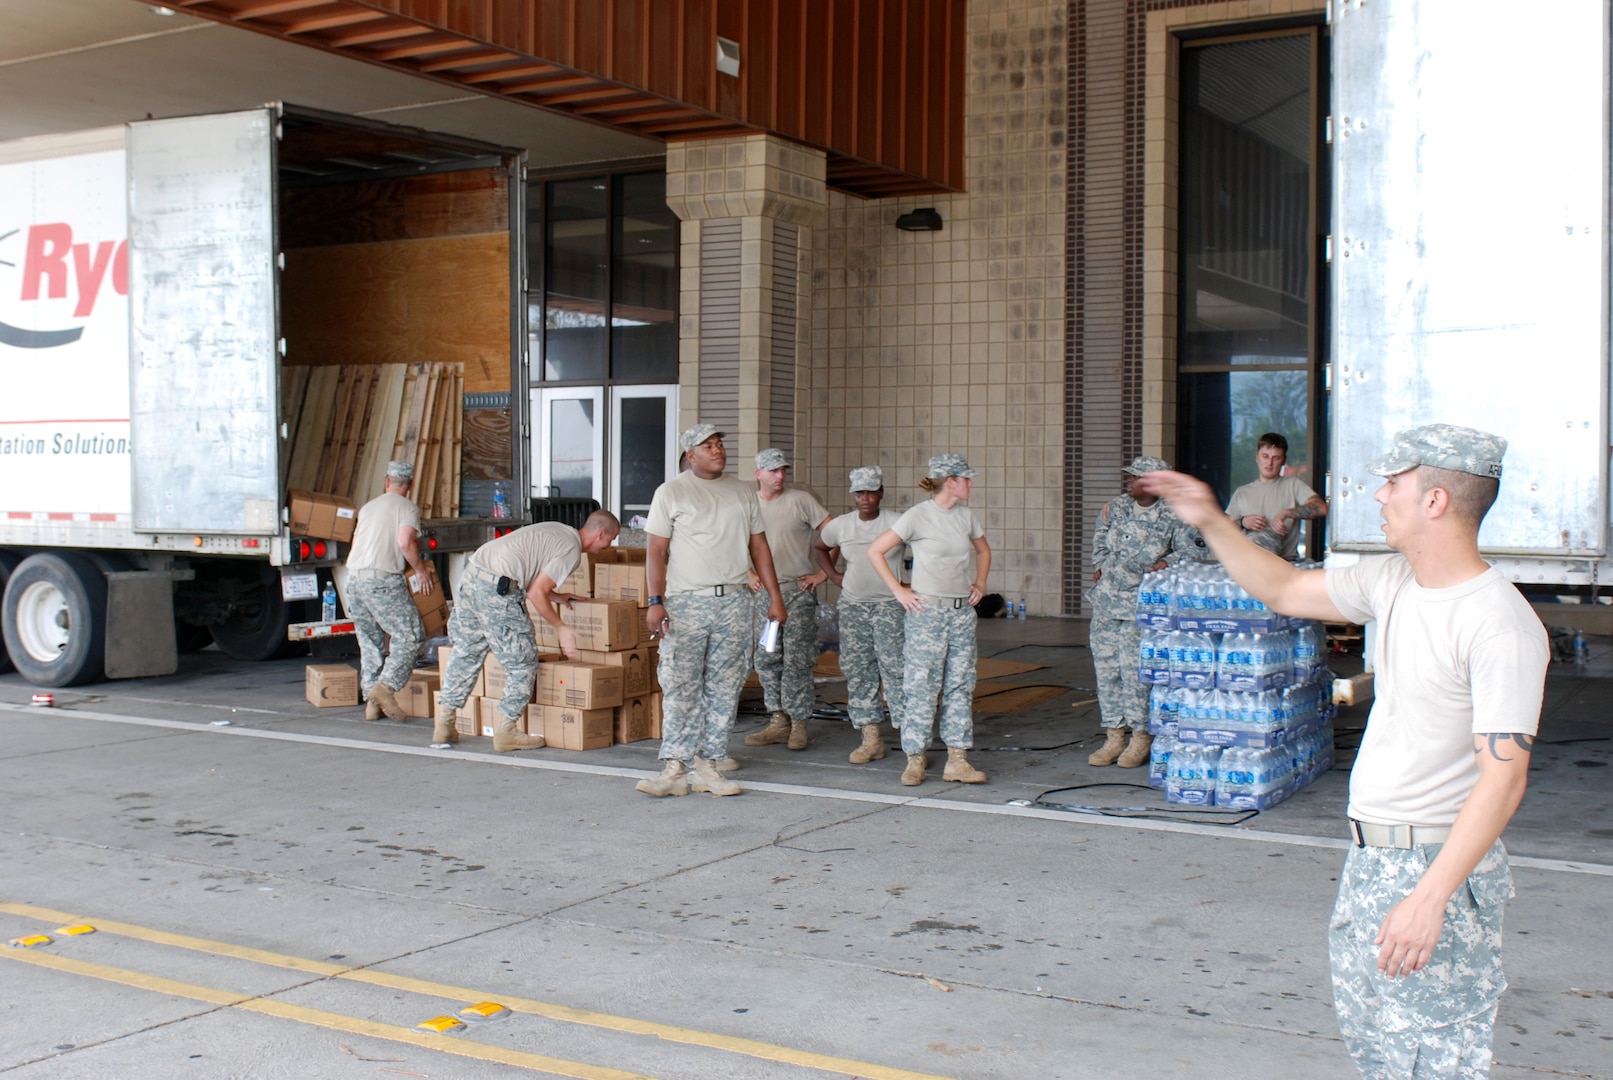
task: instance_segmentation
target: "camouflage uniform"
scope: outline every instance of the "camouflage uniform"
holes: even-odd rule
[[[1148,690],[1136,678],[1140,632],[1136,622],[1137,595],[1143,574],[1162,559],[1171,566],[1183,561],[1202,561],[1209,553],[1198,531],[1179,520],[1162,500],[1142,509],[1129,495],[1120,495],[1105,507],[1093,539],[1093,566],[1103,574],[1088,595],[1092,610],[1088,641],[1096,669],[1102,728],[1146,728]]]
[[[754,651],[755,669],[763,690],[766,708],[771,712],[782,710],[794,720],[808,720],[815,710],[815,690],[812,673],[818,655],[816,622],[818,604],[815,591],[800,589],[797,580],[785,579],[780,582],[788,618],[781,628],[779,648],[771,653],[758,649]],[[754,625],[758,631],[767,622],[770,595],[764,591],[754,595],[755,614]]]
[[[675,595],[664,599],[670,629],[660,648],[658,675],[663,695],[663,735],[658,758],[687,762],[696,757],[718,762],[728,756],[728,746],[737,711],[739,695],[750,667],[752,607],[746,588],[739,586],[721,596]]]
[[[361,650],[361,688],[366,700],[372,688],[378,681],[395,691],[404,688],[424,638],[424,629],[419,613],[402,575],[367,576],[356,573],[350,577],[345,591],[347,613],[354,623]]]
[[[469,697],[489,650],[506,672],[506,683],[500,706],[499,733],[516,733],[527,705],[532,698],[537,669],[537,647],[531,619],[526,612],[523,593],[514,589],[500,597],[495,583],[482,576],[467,574],[459,585],[456,605],[448,627],[453,650],[439,697],[439,703],[458,709]]]
[[[1440,844],[1405,849],[1351,846],[1347,856],[1329,932],[1330,963],[1336,1014],[1346,1046],[1366,1080],[1410,1080],[1427,1077],[1443,1080],[1478,1080],[1489,1075],[1494,1021],[1500,996],[1506,986],[1501,963],[1503,905],[1514,893],[1505,847],[1498,840],[1446,905],[1445,922],[1429,963],[1417,972],[1392,979],[1377,970],[1379,947],[1373,942],[1390,910],[1409,895],[1440,851]]]
[[[882,682],[891,717],[899,727],[903,713],[905,610],[893,599],[887,602],[843,604],[839,607],[840,643],[840,665],[847,682],[849,718],[857,729],[879,723],[884,714],[880,691]]]
[[[967,601],[925,596],[926,610],[906,615],[904,652],[902,746],[906,754],[923,754],[928,747],[934,729],[938,695],[940,707],[940,732],[943,743],[950,748],[972,748],[973,694],[976,682],[977,645],[976,641],[977,615]]]

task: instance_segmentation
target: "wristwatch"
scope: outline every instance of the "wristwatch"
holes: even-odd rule
[[[647,598],[646,605],[647,608],[652,608],[656,606],[664,606],[664,598],[658,594]]]

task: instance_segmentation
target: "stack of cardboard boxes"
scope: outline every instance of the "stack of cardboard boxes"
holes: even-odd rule
[[[661,736],[661,695],[657,678],[658,642],[649,640],[645,626],[645,570],[643,549],[612,549],[593,555],[584,554],[577,569],[556,591],[581,596],[571,608],[561,606],[562,619],[576,633],[579,656],[568,662],[559,651],[558,634],[529,607],[540,652],[537,684],[523,717],[524,732],[543,736],[550,747],[581,751]],[[457,726],[461,737],[492,737],[505,687],[505,671],[493,656],[487,656],[472,695],[461,709]],[[438,686],[450,660],[452,648],[439,648]]]

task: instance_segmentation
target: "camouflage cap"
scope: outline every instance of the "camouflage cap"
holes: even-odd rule
[[[1153,471],[1169,471],[1170,465],[1160,458],[1149,456],[1137,456],[1129,465],[1122,468],[1121,472],[1135,476],[1140,476]]]
[[[388,463],[386,474],[388,478],[411,483],[415,471],[411,462],[399,460],[393,460]]]
[[[715,425],[707,423],[700,423],[686,430],[680,435],[679,442],[680,450],[685,454],[714,436],[723,437],[725,433],[719,430]]]
[[[849,491],[853,493],[869,491],[877,491],[883,489],[883,476],[881,466],[874,465],[856,468],[850,471],[849,478],[850,482]]]
[[[1401,431],[1395,435],[1393,449],[1367,466],[1368,471],[1379,476],[1392,476],[1422,465],[1499,479],[1502,473],[1502,459],[1508,444],[1504,438],[1474,429],[1445,424],[1429,424]]]
[[[788,462],[783,451],[776,448],[768,448],[759,452],[755,457],[756,468],[760,470],[772,470],[788,467]]]
[[[976,474],[962,455],[954,453],[944,453],[930,457],[928,463],[928,475],[931,479],[952,477],[974,478]]]

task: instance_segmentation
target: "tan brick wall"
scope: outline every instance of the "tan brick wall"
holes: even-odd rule
[[[924,496],[915,486],[931,453],[962,452],[978,473],[971,504],[981,517],[994,554],[988,588],[1016,601],[1023,595],[1032,615],[1062,611],[1061,551],[1064,453],[1065,109],[1066,2],[1062,0],[970,0],[967,31],[966,144],[967,193],[916,199],[866,201],[830,192],[828,221],[812,237],[812,317],[798,383],[796,481],[814,490],[833,514],[852,509],[845,478],[850,468],[877,463],[886,468],[886,506],[900,511]],[[934,206],[946,223],[939,233],[909,233],[893,228],[897,215],[920,206]]]

